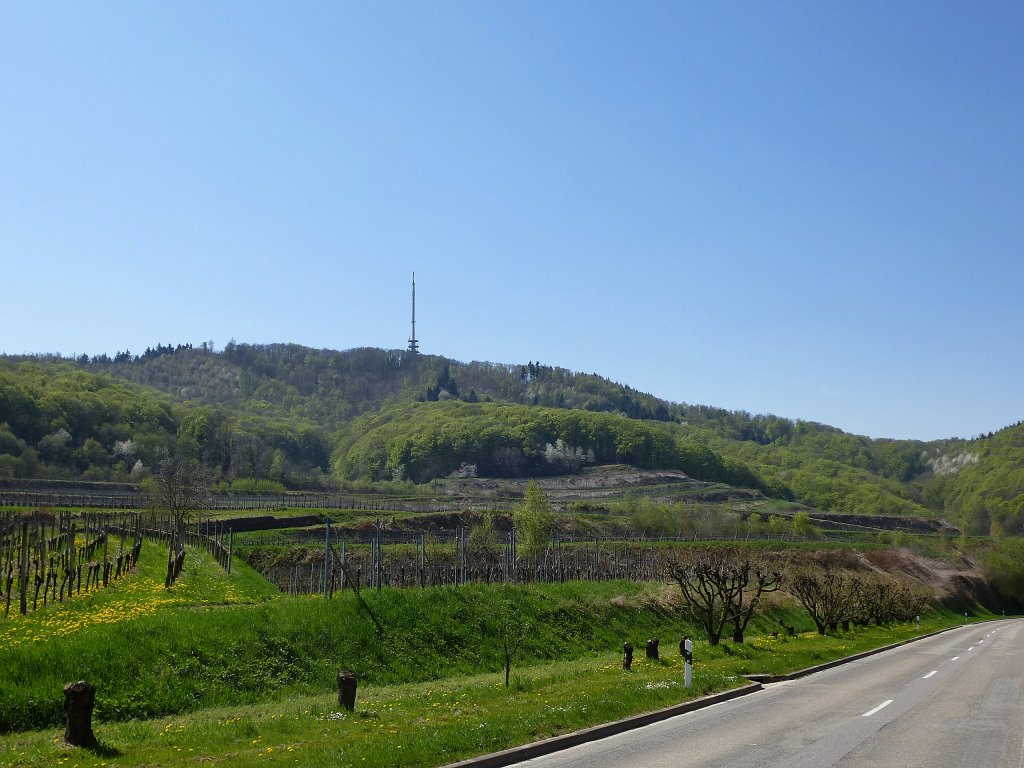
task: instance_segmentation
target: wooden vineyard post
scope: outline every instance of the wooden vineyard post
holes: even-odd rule
[[[104,563],[103,572],[103,586],[108,587],[108,581],[109,569],[107,568],[109,548],[109,530],[110,532],[109,520],[104,520],[103,532],[104,548],[103,559]]]
[[[556,538],[558,574],[558,579],[559,583],[564,583],[564,577],[563,556],[560,536]]]
[[[462,528],[461,547],[462,577],[462,584],[465,585],[469,575],[469,570],[467,561],[468,549],[467,544],[466,529]]]
[[[331,564],[330,535],[330,518],[327,516],[325,530],[325,546],[324,569],[324,588],[323,595],[325,599],[329,597],[330,593],[330,578],[332,573]]]
[[[77,547],[77,527],[75,523],[71,523],[69,518],[69,523],[65,538],[64,545],[66,549],[64,560],[65,573],[67,584],[66,590],[69,600],[75,587],[77,562],[80,558],[80,554]]]
[[[168,549],[165,582],[165,588],[170,588],[172,581],[174,544],[173,539],[168,532]]]
[[[375,587],[379,592],[382,588],[382,577],[383,573],[382,560],[381,540],[380,536],[381,530],[381,525],[378,519],[375,529],[375,539],[373,545],[373,559],[374,571],[372,577],[375,583]]]
[[[515,528],[513,527],[510,532],[509,549],[509,576],[508,580],[511,584],[516,582],[516,575],[515,571],[517,559],[517,545]]]
[[[341,546],[341,561],[340,588],[343,593],[346,586],[347,572],[346,566],[347,564],[347,553],[346,546],[347,542],[343,538]]]
[[[420,537],[419,560],[419,565],[420,587],[425,588],[425,555],[426,551],[425,544],[425,534],[421,532]]]
[[[459,587],[460,581],[461,568],[460,559],[460,543],[461,527],[456,527],[455,532],[455,536],[453,544],[453,565],[454,585]]]
[[[20,610],[22,615],[27,614],[27,598],[28,576],[29,552],[28,541],[29,537],[28,526],[28,520],[23,520],[22,525],[21,546],[19,562]]]

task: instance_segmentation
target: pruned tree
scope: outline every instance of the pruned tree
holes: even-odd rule
[[[880,625],[896,621],[907,621],[920,614],[927,606],[930,596],[923,588],[906,579],[880,575],[851,577],[851,590],[855,603],[853,609],[853,623],[862,626],[873,624]]]
[[[683,611],[686,616],[703,627],[710,645],[718,645],[727,624],[732,623],[734,641],[742,642],[746,627],[765,593],[778,589],[781,583],[781,569],[752,553],[729,548],[707,547],[671,550],[664,559],[664,571],[678,584],[682,598]]]
[[[738,588],[733,600],[731,621],[733,629],[733,642],[744,643],[745,630],[760,605],[761,599],[765,594],[777,591],[782,588],[784,581],[784,569],[777,560],[761,554],[743,551],[736,553],[736,566],[740,572],[737,580]]]
[[[905,579],[896,580],[890,593],[891,601],[891,615],[894,620],[908,621],[918,616],[927,609],[934,595],[925,587]]]
[[[851,582],[850,573],[828,565],[814,567],[806,566],[795,569],[789,576],[786,589],[799,601],[810,616],[819,634],[823,635],[828,631],[835,632],[842,623],[850,621],[854,615],[854,602],[855,587]]]
[[[851,624],[859,626],[877,625],[909,620],[920,614],[928,605],[931,596],[922,588],[909,580],[880,574],[856,572],[828,564],[798,568],[788,577],[786,589],[798,599],[810,616],[820,634],[849,628]]]

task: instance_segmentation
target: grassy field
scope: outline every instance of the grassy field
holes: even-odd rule
[[[793,638],[771,638],[767,632],[781,619],[810,631],[806,617],[778,603],[741,645],[696,646],[695,687],[682,688],[682,665],[675,645],[683,631],[698,637],[665,603],[668,587],[617,582],[512,588],[479,586],[363,593],[361,602],[350,593],[332,600],[281,597],[238,561],[230,578],[208,556],[190,550],[183,579],[169,591],[163,590],[161,547],[147,544],[138,573],[87,598],[0,623],[0,755],[0,765],[183,765],[199,756],[212,765],[251,765],[262,761],[307,766],[431,766],[644,711],[743,684],[743,673],[790,671],[916,635],[915,626],[875,628],[828,638],[805,632]],[[86,679],[98,687],[95,729],[102,746],[93,752],[62,745],[62,685],[76,679]],[[334,676],[342,666],[361,675],[356,713],[339,712]],[[512,686],[504,687],[501,640],[521,630],[526,636],[512,668]],[[957,623],[963,617],[935,611],[926,616],[922,632]],[[636,646],[637,662],[629,673],[621,669],[621,646],[626,638]],[[662,660],[642,659],[645,638],[662,637]]]

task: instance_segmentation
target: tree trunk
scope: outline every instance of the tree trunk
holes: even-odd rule
[[[66,727],[64,737],[65,742],[73,746],[90,747],[96,746],[97,741],[92,731],[91,718],[95,700],[95,688],[84,680],[66,684],[63,689],[65,697],[64,707],[66,719]]]
[[[355,672],[345,670],[341,670],[337,676],[337,682],[339,690],[339,705],[348,711],[354,711],[358,678]]]
[[[659,642],[658,638],[647,639],[646,646],[646,658],[655,660],[659,659]]]

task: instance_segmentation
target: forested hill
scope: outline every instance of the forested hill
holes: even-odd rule
[[[142,478],[160,455],[173,451],[198,458],[224,484],[240,479],[265,480],[295,488],[316,488],[353,480],[404,479],[422,483],[470,465],[478,472],[505,475],[571,472],[588,463],[623,462],[655,468],[679,468],[698,477],[740,485],[826,509],[861,512],[941,513],[978,530],[1024,531],[1022,445],[1020,424],[983,439],[932,442],[872,440],[816,423],[666,401],[598,376],[532,362],[524,364],[464,363],[441,357],[367,348],[338,352],[285,344],[231,344],[219,353],[210,345],[157,346],[140,353],[65,359],[54,357],[0,357],[0,478],[35,477],[131,480]]]
[[[436,356],[368,348],[344,351],[318,350],[291,344],[248,345],[230,342],[222,352],[159,345],[133,358],[127,351],[112,359],[102,356],[77,362],[91,370],[103,370],[122,378],[157,388],[180,400],[197,400],[207,403],[247,408],[272,406],[313,418],[328,429],[388,403],[456,399],[468,402],[493,401],[621,413],[633,419],[681,420],[687,409],[592,374],[573,373],[565,369],[533,363],[514,365],[475,362],[463,363]]]

